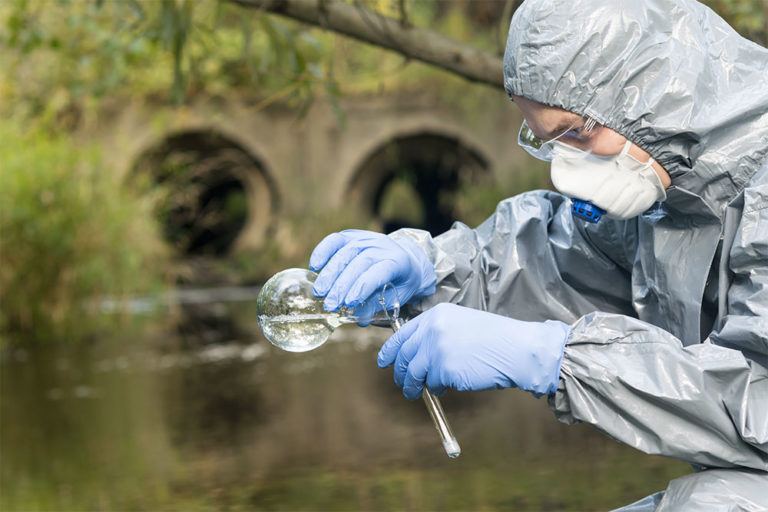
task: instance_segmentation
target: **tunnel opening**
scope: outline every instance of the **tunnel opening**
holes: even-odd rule
[[[184,132],[171,136],[144,153],[137,161],[134,174],[141,182],[140,186],[152,190],[157,198],[155,210],[166,240],[180,255],[220,257],[229,254],[256,211],[264,215],[265,208],[251,204],[253,194],[249,193],[251,188],[264,184],[264,167],[239,144],[213,131]],[[255,183],[254,178],[260,178],[262,183]],[[261,219],[261,224],[266,224],[269,219]]]
[[[434,235],[447,231],[456,219],[455,197],[462,185],[476,180],[488,172],[488,163],[479,153],[454,137],[431,133],[421,133],[394,138],[370,153],[359,167],[352,180],[349,191],[354,201],[363,205],[380,224],[383,231],[388,233],[403,227],[414,227],[427,230]]]

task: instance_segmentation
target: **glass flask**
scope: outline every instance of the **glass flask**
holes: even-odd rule
[[[364,304],[355,309],[343,308],[336,312],[325,311],[323,307],[323,299],[315,296],[312,290],[317,274],[305,269],[294,268],[282,271],[271,277],[262,288],[257,298],[258,321],[265,336],[273,345],[290,352],[302,352],[314,349],[325,343],[335,329],[344,323],[369,323],[374,320],[375,308],[368,304]],[[380,313],[378,320],[389,321]]]
[[[399,314],[399,305],[393,285],[385,285],[378,300],[372,299],[354,308],[341,308],[335,312],[326,311],[323,307],[323,299],[314,295],[313,286],[318,274],[306,269],[292,268],[277,273],[264,284],[257,298],[258,321],[265,337],[278,348],[292,352],[303,352],[315,349],[325,343],[335,329],[344,324],[366,325],[374,322],[389,324],[396,333],[402,324]],[[422,396],[448,456],[454,459],[460,455],[461,450],[446,418],[439,399],[425,387]],[[386,307],[387,303],[392,304],[390,312]]]

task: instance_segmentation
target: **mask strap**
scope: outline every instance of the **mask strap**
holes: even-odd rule
[[[631,155],[627,154],[632,145],[632,143],[628,138],[622,150],[619,155],[620,157],[627,156],[640,164],[651,166],[655,161],[651,156],[646,162],[641,162]]]
[[[632,143],[629,139],[627,139],[619,155],[620,156],[624,156],[628,155],[628,152],[631,147]]]

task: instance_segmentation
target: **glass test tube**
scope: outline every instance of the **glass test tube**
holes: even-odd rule
[[[425,385],[422,395],[425,404],[433,420],[435,427],[439,434],[445,451],[449,458],[457,458],[461,453],[461,449],[459,444],[451,429],[438,397],[432,394]],[[390,323],[393,331],[396,332],[400,330],[401,322],[398,315],[393,315],[390,319]]]

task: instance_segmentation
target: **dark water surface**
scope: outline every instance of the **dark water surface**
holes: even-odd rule
[[[252,301],[232,304],[188,305],[167,318],[116,329],[112,337],[88,344],[53,343],[33,349],[8,349],[1,355],[1,506],[3,511],[50,510],[589,510],[620,506],[664,487],[669,479],[690,472],[685,464],[642,454],[616,443],[588,426],[566,426],[555,421],[545,402],[513,390],[445,395],[443,404],[464,452],[457,461],[445,457],[423,403],[406,401],[392,382],[391,371],[375,368],[376,347],[389,335],[386,329],[343,327],[321,348],[305,354],[284,353],[271,346],[259,335]]]

